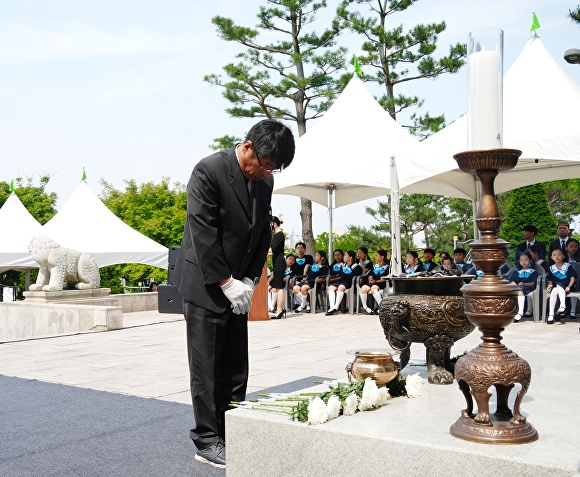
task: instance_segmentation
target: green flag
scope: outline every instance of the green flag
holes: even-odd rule
[[[533,23],[531,27],[530,32],[534,31],[539,28],[540,28],[540,25],[536,15],[535,12],[531,12],[533,13]]]
[[[14,192],[14,180],[12,180],[10,184],[10,192]]]
[[[81,181],[86,181],[86,176],[87,178],[84,166],[83,168],[83,173]]]
[[[357,74],[359,78],[362,77],[363,73],[357,58],[353,54],[353,58],[352,62],[354,66],[354,70],[356,74]]]

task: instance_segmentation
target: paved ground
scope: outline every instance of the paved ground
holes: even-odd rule
[[[5,378],[0,381],[0,418],[5,424],[10,416],[19,415],[17,422],[0,430],[0,452],[10,440],[21,439],[23,448],[15,454],[0,453],[0,475],[65,475],[57,465],[52,474],[46,460],[37,463],[48,467],[29,473],[9,461],[28,462],[35,449],[25,449],[30,444],[22,434],[40,422],[25,422],[34,419],[59,424],[58,413],[67,413],[66,402],[54,408],[43,401],[42,396],[61,402],[68,399],[80,419],[94,419],[96,423],[108,423],[102,416],[87,416],[78,410],[79,403],[96,399],[105,407],[107,402],[116,402],[114,422],[132,409],[142,409],[143,414],[152,413],[162,423],[165,415],[172,424],[169,432],[179,444],[179,449],[167,455],[166,466],[150,466],[151,473],[140,471],[140,475],[187,475],[188,469],[182,469],[175,459],[193,460],[193,448],[188,438],[190,402],[184,321],[181,316],[154,312],[124,314],[125,328],[117,331],[60,336],[0,344],[0,372]],[[283,320],[250,322],[250,374],[248,394],[299,380],[301,389],[318,377],[345,378],[345,365],[353,358],[346,351],[387,347],[383,332],[377,316],[324,315],[294,314]],[[578,323],[570,321],[553,325],[525,321],[507,328],[503,335],[505,343],[524,358],[527,352],[560,353],[564,356],[580,354]],[[145,420],[135,428],[119,429],[119,436],[143,447],[143,454],[135,457],[135,461],[143,463],[144,456],[151,455],[150,445],[151,435],[137,431],[148,427]],[[452,356],[471,349],[479,343],[480,332],[476,331],[454,345]],[[27,395],[26,381],[33,396],[41,396],[33,414],[26,402],[17,396]],[[424,361],[424,346],[415,343],[412,347],[411,364]],[[223,475],[223,472],[196,467],[192,475]],[[117,466],[118,473],[102,469],[94,475],[129,475],[123,466]],[[76,448],[74,470],[83,465]],[[63,442],[61,451],[65,454],[70,442]],[[68,475],[93,475],[88,472],[72,472]],[[45,452],[50,452],[49,442],[43,444]],[[174,403],[169,409],[159,401]],[[85,463],[90,466],[91,458],[88,454]],[[76,429],[72,423],[68,423],[68,429]],[[57,440],[67,436],[54,435]],[[46,383],[65,385],[54,387]],[[404,372],[415,372],[411,367]]]

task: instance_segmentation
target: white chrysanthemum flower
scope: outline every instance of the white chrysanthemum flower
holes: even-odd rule
[[[355,393],[351,393],[345,400],[344,404],[343,405],[343,414],[347,416],[351,416],[351,415],[355,414],[356,411],[358,406],[359,400]]]
[[[320,424],[326,422],[328,419],[328,413],[325,402],[319,397],[317,395],[310,403],[308,406],[308,424]]]
[[[341,408],[341,404],[339,396],[333,395],[328,399],[326,406],[328,414],[328,420],[334,419],[335,418],[339,416]]]
[[[372,378],[368,377],[365,380],[361,399],[358,406],[359,410],[363,411],[371,409],[376,406],[379,399],[379,392],[375,381]]]
[[[412,375],[406,377],[406,383],[405,387],[407,392],[407,396],[411,398],[418,397],[423,393],[425,386],[426,381],[420,377],[419,373]]]
[[[385,405],[391,397],[386,386],[385,387],[381,387],[378,389],[379,397],[377,404],[377,408],[378,407]]]

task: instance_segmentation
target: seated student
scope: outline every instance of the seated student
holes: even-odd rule
[[[368,275],[368,280],[367,284],[362,285],[359,292],[360,299],[364,309],[369,314],[373,314],[374,312],[371,307],[367,306],[368,295],[372,294],[378,307],[382,300],[381,290],[386,289],[387,279],[382,278],[389,274],[389,266],[387,262],[387,251],[383,250],[378,250],[375,255],[375,264],[372,271]]]
[[[286,263],[286,267],[283,273],[283,280],[286,288],[290,286],[292,282],[291,278],[296,275],[295,270],[296,265],[295,260],[295,256],[292,254],[288,254],[285,259]],[[274,274],[272,273],[268,279],[268,293],[269,291],[268,310],[269,312],[273,312],[276,310],[278,299],[278,289],[272,288],[271,281],[273,280]]]
[[[421,272],[425,271],[421,261],[418,257],[418,253],[415,251],[409,251],[406,255],[406,264],[404,267],[403,271],[405,274],[409,274]]]
[[[440,251],[439,261],[439,265],[441,266],[443,265],[443,261],[445,257],[447,257],[451,258],[451,256],[448,252],[442,251],[441,253]]]
[[[295,310],[296,312],[309,311],[309,306],[307,306],[308,291],[314,287],[317,280],[320,284],[328,274],[329,270],[326,251],[320,250],[315,253],[314,259],[315,263],[310,267],[306,276],[294,286],[293,292],[300,301],[300,306]]]
[[[433,259],[435,255],[435,251],[431,248],[425,248],[423,254],[423,259],[422,263],[425,270],[428,271],[433,271],[437,266],[437,265],[433,260]]]
[[[302,242],[298,242],[295,246],[296,258],[295,275],[299,276],[307,274],[309,268],[314,262],[312,255],[306,254],[306,245]]]
[[[526,301],[525,296],[536,289],[538,273],[532,268],[533,259],[529,251],[524,251],[520,254],[519,261],[519,266],[511,272],[507,279],[520,287],[520,291],[518,293],[518,314],[515,316],[514,321],[516,323],[520,322],[525,312],[525,307]]]
[[[455,264],[451,256],[447,255],[442,259],[442,265],[438,266],[433,272],[439,273],[445,276],[458,276],[462,275],[462,271]]]
[[[566,246],[566,250],[568,259],[568,263],[575,263],[580,262],[579,245],[579,241],[573,238],[569,238]]]
[[[357,252],[357,258],[359,262],[359,265],[367,272],[371,271],[373,268],[373,264],[368,255],[368,248],[363,246],[359,247],[359,248]]]
[[[556,299],[559,299],[560,306],[557,312],[558,317],[564,316],[565,310],[565,299],[566,293],[569,293],[577,277],[575,269],[572,265],[564,261],[564,254],[561,249],[557,248],[552,251],[551,259],[555,262],[550,267],[546,279],[548,283],[547,289],[550,294],[550,309],[547,324],[553,324],[554,320],[554,312],[556,304]]]
[[[467,251],[463,248],[456,248],[453,253],[455,265],[464,273],[472,267],[472,263],[465,262],[467,255]]]
[[[352,286],[352,280],[354,277],[362,275],[363,269],[356,260],[356,253],[353,251],[347,251],[344,255],[344,266],[342,266],[338,272],[338,279],[330,284],[328,287],[328,298],[329,308],[325,315],[334,315],[337,311],[344,296],[346,290]],[[334,274],[336,273],[333,269],[330,274]]]
[[[549,268],[548,264],[545,259],[542,259],[540,255],[541,253],[541,247],[537,246],[537,244],[535,244],[530,247],[530,253],[532,257],[534,263],[542,267],[545,271],[547,273]]]
[[[570,238],[567,243],[567,262],[573,265],[580,262],[579,241],[573,238]],[[576,310],[578,302],[578,297],[571,297],[570,300],[571,304],[570,313],[570,319],[576,319]],[[578,282],[575,288],[578,289]]]
[[[335,265],[340,265],[341,267],[344,262],[344,254],[343,250],[339,249],[335,249],[333,252],[333,260],[330,264],[330,265],[331,270]]]

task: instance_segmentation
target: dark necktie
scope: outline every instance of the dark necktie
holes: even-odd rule
[[[566,250],[566,242],[567,241],[563,240],[561,242],[561,250],[564,251]]]
[[[530,243],[528,242],[527,241],[526,246],[527,250],[531,249],[530,248]]]
[[[248,192],[250,207],[250,217],[253,221],[253,203],[254,185],[254,181],[252,180],[248,180],[247,183]]]

